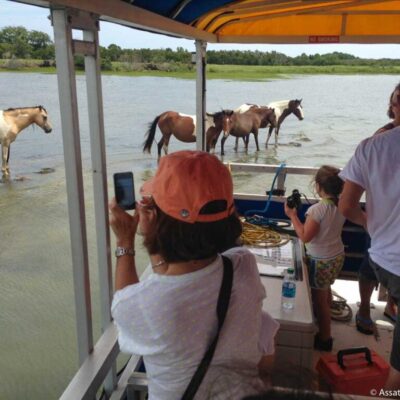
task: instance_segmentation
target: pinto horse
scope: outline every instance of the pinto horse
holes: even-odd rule
[[[281,125],[287,116],[293,113],[299,120],[303,120],[304,116],[303,109],[301,105],[302,99],[297,99],[293,100],[285,100],[268,103],[267,107],[274,108],[277,120],[277,124],[275,128],[275,145],[277,145],[278,140],[278,136]],[[253,104],[249,104],[247,103],[242,105],[234,111],[241,112],[245,112],[250,109],[260,107],[260,106]],[[271,124],[268,134],[266,143],[266,147],[268,147],[268,143],[274,127]]]
[[[264,128],[270,125],[275,128],[276,124],[276,116],[273,108],[265,107],[253,107],[242,113],[238,112],[231,112],[232,114],[230,118],[230,128],[226,135],[226,132],[221,140],[221,155],[224,155],[224,144],[229,134],[237,138],[242,137],[245,143],[246,151],[248,150],[249,134],[253,133],[254,135],[257,151],[259,151],[258,135],[258,131],[260,128]],[[214,142],[219,138],[217,137]]]
[[[196,116],[187,115],[172,111],[167,111],[157,116],[149,125],[149,129],[146,133],[146,139],[144,143],[143,151],[146,151],[150,153],[152,144],[154,140],[157,126],[158,126],[162,134],[161,140],[157,143],[158,149],[158,158],[161,158],[161,149],[164,149],[165,154],[168,154],[168,149],[169,141],[172,135],[182,142],[191,143],[196,142]],[[225,132],[229,129],[229,122],[230,114],[224,110],[213,114],[207,113],[205,130],[206,132],[206,148],[209,152],[214,137],[219,135],[222,130]]]
[[[16,108],[10,108],[6,110],[0,110],[0,142],[2,146],[2,175],[7,178],[9,175],[10,171],[8,163],[10,155],[10,144],[15,141],[18,134],[24,129],[34,123],[43,129],[45,133],[49,133],[52,131],[52,127],[48,120],[48,115],[46,109],[40,105],[41,106]]]

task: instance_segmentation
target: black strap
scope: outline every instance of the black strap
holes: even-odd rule
[[[223,277],[218,299],[217,307],[218,325],[218,329],[215,337],[206,352],[183,395],[181,400],[189,400],[193,399],[203,379],[212,360],[216,347],[221,329],[223,325],[229,304],[231,293],[233,278],[233,269],[232,262],[229,258],[222,256],[224,270],[223,271]]]

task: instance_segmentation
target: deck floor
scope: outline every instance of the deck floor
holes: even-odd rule
[[[359,300],[358,281],[353,281],[337,280],[332,288],[337,294],[343,297],[347,300],[347,304],[352,307],[353,316],[350,322],[341,322],[332,320],[332,335],[334,339],[333,350],[333,354],[339,350],[354,347],[359,347],[364,346],[376,352],[388,362],[389,361],[392,344],[394,326],[392,322],[387,318],[383,314],[386,303],[378,301],[378,291],[374,291],[371,300],[373,307],[371,310],[371,317],[376,322],[379,335],[378,341],[373,335],[366,335],[358,332],[355,326],[355,317],[358,307],[357,303]],[[321,354],[327,354],[316,351],[314,353],[314,368]]]
[[[332,354],[336,354],[340,350],[353,347],[367,347],[377,353],[389,363],[389,361],[393,338],[394,324],[387,318],[383,314],[386,302],[378,301],[378,291],[374,291],[371,298],[371,318],[376,322],[378,334],[378,339],[373,335],[366,335],[357,331],[355,324],[355,316],[358,309],[358,303],[360,299],[357,281],[353,281],[337,280],[332,288],[337,294],[343,297],[347,300],[347,304],[352,308],[353,316],[351,320],[347,322],[341,322],[332,320],[332,334],[334,341]],[[317,351],[314,351],[313,358],[314,371],[321,354],[328,354]],[[318,389],[322,391],[330,390],[322,385],[317,385]]]

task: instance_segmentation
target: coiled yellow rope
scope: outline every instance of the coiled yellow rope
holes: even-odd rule
[[[242,219],[242,223],[243,231],[241,237],[242,243],[245,245],[260,247],[276,247],[281,246],[289,242],[290,239],[289,235],[281,234],[277,232],[271,228],[252,224]]]

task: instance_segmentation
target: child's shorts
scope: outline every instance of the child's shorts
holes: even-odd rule
[[[321,259],[313,258],[309,256],[306,257],[306,262],[308,266],[310,286],[315,289],[329,289],[330,285],[334,283],[335,280],[338,276],[342,268],[344,263],[345,257],[344,253],[343,253],[333,258],[325,259]]]

